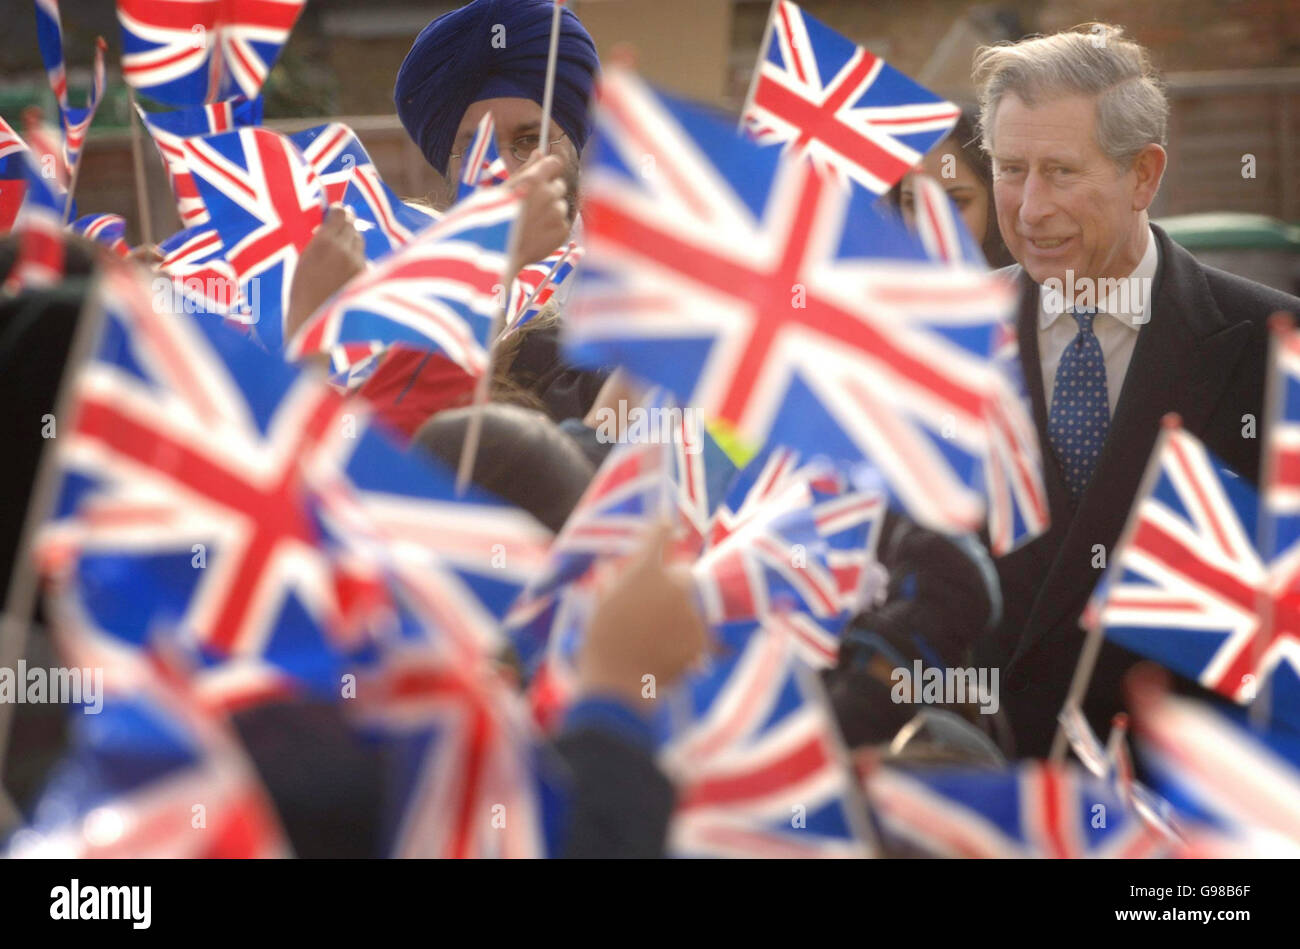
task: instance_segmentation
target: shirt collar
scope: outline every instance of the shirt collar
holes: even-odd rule
[[[1151,292],[1158,267],[1158,243],[1149,225],[1147,231],[1148,240],[1144,254],[1125,284],[1120,284],[1096,304],[1097,312],[1108,314],[1124,325],[1136,331],[1150,319]],[[1047,307],[1045,299],[1049,292],[1045,286],[1039,285],[1039,315],[1038,324],[1040,331],[1048,329],[1066,311],[1058,305]]]

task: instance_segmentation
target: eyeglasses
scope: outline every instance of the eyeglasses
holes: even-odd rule
[[[519,162],[525,162],[541,145],[540,133],[529,133],[517,137],[506,149]],[[548,143],[551,147],[557,145],[566,137],[563,130],[557,130],[557,137]],[[450,154],[448,160],[458,160],[464,156],[464,151]]]

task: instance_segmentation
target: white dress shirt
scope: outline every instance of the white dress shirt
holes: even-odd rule
[[[1158,245],[1153,231],[1148,227],[1148,242],[1143,256],[1127,281],[1115,286],[1100,300],[1095,300],[1097,312],[1093,322],[1093,329],[1102,349],[1107,379],[1109,411],[1113,417],[1140,328],[1151,319],[1151,291],[1159,261]],[[1047,406],[1050,411],[1058,367],[1066,348],[1078,334],[1078,323],[1065,311],[1060,293],[1053,293],[1045,286],[1040,285],[1038,332],[1039,354]]]

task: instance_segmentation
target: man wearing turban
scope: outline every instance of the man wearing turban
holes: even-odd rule
[[[541,260],[569,239],[579,210],[579,159],[592,127],[587,110],[600,63],[592,40],[574,13],[562,8],[548,143],[541,143],[542,107],[554,5],[551,0],[475,0],[434,20],[421,31],[398,71],[394,94],[398,117],[431,166],[442,176],[443,188],[433,201],[441,210],[453,203],[463,157],[484,114],[493,115],[499,151],[514,183],[528,194],[521,215],[521,236],[516,265]],[[555,324],[531,327],[510,361],[510,377],[522,389],[536,397],[555,420],[584,417],[604,380],[604,373],[572,369],[560,359]],[[377,376],[406,371],[397,390],[414,395],[427,388],[428,360],[419,359],[415,377],[399,361],[411,354],[397,354],[391,367],[381,366]]]
[[[445,200],[454,195],[463,156],[482,117],[490,112],[494,118],[500,154],[513,175],[520,170],[539,147],[553,0],[475,0],[434,20],[419,34],[398,73],[394,97],[399,118],[432,167],[441,174],[446,184]],[[577,212],[579,155],[591,130],[588,106],[599,63],[593,41],[576,16],[565,7],[561,16],[548,151],[559,159],[570,224]]]

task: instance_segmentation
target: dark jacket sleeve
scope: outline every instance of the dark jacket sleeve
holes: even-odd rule
[[[675,803],[674,787],[655,762],[653,738],[648,725],[629,709],[614,700],[588,699],[578,702],[570,712],[556,745],[571,774],[567,832],[561,855],[571,858],[651,858],[664,856],[668,825]]]

